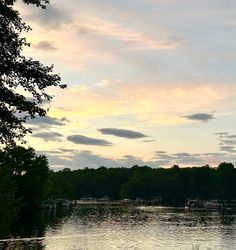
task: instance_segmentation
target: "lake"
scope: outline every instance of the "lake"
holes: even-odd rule
[[[0,240],[0,249],[47,249],[64,250],[75,249],[73,250],[86,249],[106,250],[115,249],[164,249],[187,249],[200,250],[205,249],[209,250],[226,249],[236,249],[236,212],[230,212],[224,213],[209,211],[211,212],[188,212],[183,209],[160,207],[110,206],[86,206],[84,205],[72,210],[67,209],[54,211],[35,211],[26,215],[5,239]]]

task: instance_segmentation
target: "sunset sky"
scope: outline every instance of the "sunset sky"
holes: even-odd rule
[[[73,169],[88,167],[131,167],[135,165],[147,165],[151,167],[169,167],[176,163],[182,166],[199,166],[207,164],[217,166],[222,160],[236,164],[236,48],[236,0],[208,0],[94,0],[52,0],[46,11],[36,7],[24,5],[19,2],[17,6],[21,13],[24,21],[31,26],[32,31],[25,35],[32,46],[24,50],[24,54],[38,60],[47,65],[55,64],[55,72],[59,72],[63,82],[68,84],[67,90],[53,89],[48,90],[55,96],[52,102],[46,105],[50,110],[47,117],[29,121],[29,125],[34,128],[34,133],[26,138],[29,144],[39,152],[48,155],[51,168],[58,169],[66,167]]]

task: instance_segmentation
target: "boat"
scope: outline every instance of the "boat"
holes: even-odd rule
[[[214,211],[218,210],[216,211],[222,210],[220,211],[228,210],[232,210],[236,209],[236,203],[232,203],[231,201],[225,200],[219,200],[215,199],[211,200],[191,199],[190,199],[186,201],[185,205],[185,209],[189,211]]]
[[[205,209],[204,202],[204,201],[197,199],[188,199],[185,204],[185,209],[189,211],[195,210],[193,211],[199,210],[203,210]]]

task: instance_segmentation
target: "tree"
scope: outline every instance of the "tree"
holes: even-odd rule
[[[51,86],[57,86],[65,89],[66,85],[61,84],[61,77],[57,74],[53,73],[53,65],[49,66],[45,66],[38,61],[26,57],[22,55],[22,51],[25,46],[30,46],[26,39],[21,37],[21,32],[27,32],[31,29],[22,20],[18,11],[14,9],[15,0],[1,0],[0,3],[0,143],[7,145],[15,145],[16,140],[22,140],[25,134],[31,130],[24,125],[27,119],[35,118],[37,116],[46,116],[47,110],[40,105],[46,100],[48,101],[52,99],[51,95],[47,94],[46,89]],[[23,0],[24,3],[28,4],[32,4],[45,9],[47,4],[49,3],[49,0]]]
[[[20,209],[19,204],[15,198],[16,189],[16,185],[12,179],[11,178],[9,169],[4,167],[0,162],[0,222],[1,220],[0,227],[0,238],[6,237],[7,234],[12,224],[17,217],[19,210]],[[1,158],[1,153],[3,152],[0,152],[0,160]]]
[[[231,199],[236,197],[236,171],[233,164],[231,163],[224,162],[218,165],[217,171],[220,183],[220,188],[219,192],[220,196],[225,197],[223,198]]]
[[[48,163],[46,156],[42,155],[36,155],[34,149],[17,146],[13,148],[7,148],[4,150],[0,150],[0,170],[2,169],[8,172],[8,177],[11,181],[8,186],[11,186],[11,182],[13,182],[16,188],[15,195],[15,199],[21,201],[23,205],[32,207],[39,204],[43,199],[43,197],[48,177],[49,172],[49,168]],[[0,188],[4,183],[0,181]]]

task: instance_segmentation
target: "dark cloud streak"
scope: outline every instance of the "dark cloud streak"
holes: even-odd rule
[[[38,132],[40,133],[36,133],[31,136],[35,137],[40,138],[44,140],[45,141],[60,141],[63,136],[62,134],[55,132]]]
[[[102,134],[113,135],[119,137],[121,137],[131,139],[137,139],[147,137],[147,136],[142,133],[130,130],[123,129],[109,128],[101,128],[103,129],[98,129],[98,132],[99,130]]]
[[[65,118],[66,117],[60,119],[53,117],[48,116],[45,116],[41,117],[35,117],[37,118],[27,120],[27,124],[41,126],[65,126],[66,124],[69,120]]]
[[[112,143],[108,141],[101,139],[92,138],[81,135],[71,135],[67,137],[67,141],[68,140],[76,144],[90,145],[101,146],[112,146]]]
[[[57,50],[58,50],[53,44],[52,42],[48,41],[42,41],[34,45],[35,48],[39,50],[42,50],[48,52],[53,52]]]
[[[58,29],[65,24],[70,23],[72,20],[69,13],[65,10],[61,10],[61,9],[54,7],[56,6],[49,5],[46,11],[39,8],[34,8],[31,6],[28,7],[30,8],[27,8],[31,10],[31,13],[25,17],[29,20],[31,20],[37,22],[41,25],[47,28],[49,28]]]
[[[226,132],[220,132],[222,133],[218,133],[214,134],[218,137],[219,150],[222,151],[226,152],[231,153],[231,154],[236,152],[236,135],[234,134],[230,134]]]
[[[196,120],[204,122],[208,122],[208,121],[216,118],[212,115],[214,114],[201,113],[198,113],[190,115],[182,116],[190,120]]]
[[[144,140],[143,142],[147,143],[156,142],[158,140],[152,139],[150,140]]]

